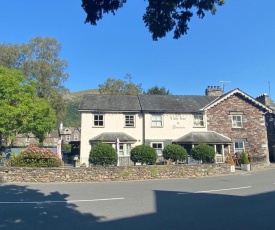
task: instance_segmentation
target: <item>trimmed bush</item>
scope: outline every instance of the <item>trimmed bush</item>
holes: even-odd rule
[[[242,152],[240,157],[241,159],[241,164],[249,164],[250,163],[248,158],[248,154],[244,152]]]
[[[89,157],[89,162],[94,165],[99,165],[103,166],[112,165],[116,165],[117,163],[117,158],[118,160],[117,154],[115,150],[111,145],[101,142],[99,143],[91,149]]]
[[[141,163],[143,166],[143,164],[152,165],[156,163],[157,155],[155,149],[148,145],[140,145],[133,148],[130,153],[130,159],[134,162],[135,166],[137,162]]]
[[[200,160],[204,163],[213,163],[214,161],[215,156],[215,152],[214,148],[206,144],[200,144],[196,146],[191,150],[191,153],[192,157],[196,160]]]
[[[163,155],[164,159],[174,161],[172,162],[180,161],[184,161],[187,157],[188,156],[187,152],[184,147],[181,146],[177,144],[168,144],[163,150]]]
[[[9,160],[8,165],[18,167],[59,167],[63,164],[57,153],[56,153],[49,149],[43,148],[41,148],[37,146],[30,146],[23,150],[18,154],[12,154],[12,158]]]

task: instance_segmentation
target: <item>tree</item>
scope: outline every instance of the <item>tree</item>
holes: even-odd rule
[[[62,45],[58,43],[55,38],[45,37],[46,38],[37,37],[30,40],[28,44],[23,43],[19,45],[17,44],[0,44],[0,65],[10,68],[14,68],[22,71],[27,78],[28,81],[34,80],[36,81],[37,93],[38,96],[47,100],[54,110],[58,120],[62,120],[65,113],[65,108],[62,95],[63,93],[68,91],[63,84],[67,79],[68,75],[65,71],[67,67],[67,62],[58,57]]]
[[[33,101],[29,105],[30,108],[29,115],[26,120],[25,124],[21,128],[21,130],[25,133],[31,132],[31,133],[35,135],[41,145],[43,145],[43,142],[46,136],[46,134],[51,132],[55,126],[56,120],[56,118],[53,110],[47,101],[41,98],[36,97],[38,98],[33,98]]]
[[[213,15],[216,13],[216,5],[222,6],[225,2],[225,0],[156,0],[148,0],[148,5],[145,13],[143,16],[143,20],[150,33],[152,33],[152,39],[157,40],[160,38],[165,37],[168,32],[174,30],[174,38],[177,39],[182,35],[186,34],[189,29],[188,24],[192,17],[194,12],[196,13],[199,18],[204,18],[206,12],[210,10]],[[118,9],[123,7],[127,0],[82,0],[82,6],[87,15],[85,23],[89,23],[92,25],[97,25],[97,21],[101,20],[104,13],[111,13],[115,15],[115,13]]]
[[[149,88],[145,94],[152,95],[171,95],[169,90],[165,90],[167,89],[165,87],[161,87],[161,88],[157,86],[156,86]]]
[[[79,110],[78,112],[79,101],[67,101],[65,104],[66,108],[66,112],[63,123],[67,125],[65,126],[75,127],[79,127],[81,124],[81,116]]]
[[[128,79],[128,82],[124,80],[120,80],[112,78],[107,78],[106,82],[102,83],[104,84],[99,84],[99,93],[101,94],[120,95],[137,95],[142,93],[142,89],[141,84],[135,85],[137,84],[132,83],[131,80],[132,78],[130,74],[126,74],[126,77],[124,78]]]
[[[54,112],[50,105],[43,99],[36,97],[36,83],[33,81],[29,82],[23,74],[17,70],[0,67],[0,141],[2,146],[3,139],[6,143],[14,138],[16,132],[26,133],[31,131],[40,141],[43,140],[45,132],[49,132],[53,129],[56,122]]]

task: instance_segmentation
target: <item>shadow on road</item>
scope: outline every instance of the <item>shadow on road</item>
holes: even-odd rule
[[[192,193],[178,194],[177,192],[165,191],[155,191],[155,197],[156,213],[143,215],[111,221],[104,222],[104,217],[100,217],[79,212],[76,204],[67,203],[68,194],[61,194],[57,192],[46,194],[41,193],[39,190],[31,189],[25,186],[6,184],[0,184],[0,229],[79,229],[132,229],[218,229],[274,229],[273,218],[275,207],[275,192],[260,194],[249,196],[240,196],[209,194],[205,193]],[[43,203],[43,201],[62,201],[57,203]],[[39,203],[33,203],[33,201],[42,201]],[[8,200],[10,203],[3,203]],[[24,202],[24,205],[17,202]]]

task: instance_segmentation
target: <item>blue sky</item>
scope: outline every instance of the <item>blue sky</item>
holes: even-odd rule
[[[228,81],[225,86],[225,92],[233,89],[239,88],[254,97],[264,93],[269,93],[274,101],[275,96],[275,16],[274,12],[275,0],[256,1],[252,0],[229,1],[223,6],[218,8],[215,16],[208,14],[202,20],[195,17],[190,21],[188,34],[177,40],[172,39],[172,33],[156,42],[151,39],[151,35],[141,19],[147,3],[142,0],[128,0],[124,7],[117,12],[116,16],[106,14],[96,27],[84,23],[86,15],[81,6],[81,1],[48,0],[44,1],[26,0],[22,1],[14,0],[1,0],[0,7],[0,43],[6,42],[17,43],[27,42],[37,36],[47,36],[56,38],[62,45],[61,58],[67,60],[69,64],[67,71],[71,75],[65,84],[72,92],[97,88],[99,84],[105,82],[108,77],[119,79],[124,79],[126,73],[130,73],[135,84],[142,84],[144,91],[155,85],[167,87],[172,94],[187,95],[203,95],[207,86],[213,86],[220,85],[220,81]]]

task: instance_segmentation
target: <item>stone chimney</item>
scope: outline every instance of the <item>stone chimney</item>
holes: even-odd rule
[[[206,90],[205,91],[205,95],[208,96],[221,96],[223,94],[223,90],[222,89],[220,86],[208,86]]]
[[[265,105],[271,109],[275,112],[275,105],[274,101],[270,98],[268,94],[264,93],[266,94],[259,95],[261,96],[256,97],[256,100],[260,102]]]
[[[63,123],[61,121],[60,125],[59,130],[60,128],[60,132],[63,128]]]

